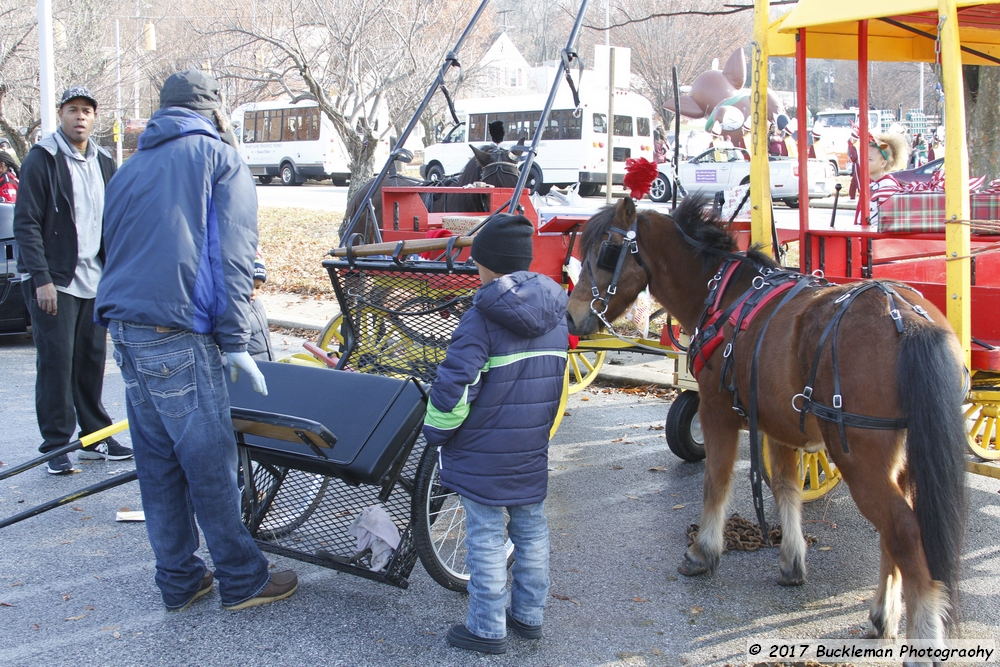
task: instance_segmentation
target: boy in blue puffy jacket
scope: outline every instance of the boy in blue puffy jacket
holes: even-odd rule
[[[563,389],[568,342],[566,316],[567,297],[562,287],[546,276],[531,272],[533,224],[522,215],[496,215],[474,238],[471,255],[478,268],[483,286],[477,291],[472,306],[453,333],[445,361],[440,365],[430,396],[424,430],[429,446],[438,447],[441,482],[461,496],[465,514],[470,603],[466,622],[450,629],[447,639],[452,646],[493,654],[506,652],[508,630],[525,639],[539,639],[548,589],[549,538],[543,503],[547,493],[549,436]],[[505,528],[514,544],[513,582],[508,605]]]

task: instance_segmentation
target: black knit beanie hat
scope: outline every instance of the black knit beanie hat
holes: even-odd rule
[[[160,92],[160,108],[175,106],[182,107],[201,112],[221,108],[221,99],[218,83],[215,78],[199,70],[192,69],[172,74],[165,82]]]
[[[524,215],[497,214],[474,236],[471,253],[472,259],[496,273],[505,274],[528,270],[533,258],[533,249],[532,238],[534,231],[533,225]]]

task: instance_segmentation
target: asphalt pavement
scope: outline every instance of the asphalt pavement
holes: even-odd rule
[[[288,600],[237,612],[223,611],[216,591],[181,613],[166,613],[153,582],[154,562],[142,523],[117,523],[116,511],[142,508],[137,483],[86,498],[1,530],[0,537],[0,665],[8,667],[52,665],[139,666],[399,666],[410,665],[613,666],[746,664],[749,639],[860,638],[878,570],[877,535],[858,513],[844,485],[804,509],[805,531],[818,539],[808,552],[809,580],[800,588],[777,586],[777,549],[726,553],[715,577],[685,578],[675,572],[686,545],[686,528],[700,519],[703,464],[680,462],[666,447],[662,428],[668,401],[596,387],[570,397],[563,422],[551,445],[549,497],[546,504],[552,538],[551,592],[541,641],[512,640],[506,656],[486,657],[445,646],[447,628],[465,619],[466,596],[440,588],[417,563],[406,591],[278,556],[269,556],[275,569],[293,568],[300,574],[300,590]],[[970,499],[962,591],[965,638],[1000,641],[1000,545],[996,542],[1000,481],[968,476]],[[39,440],[33,406],[34,350],[28,337],[0,338],[2,429],[0,433],[0,470],[33,457]],[[79,463],[80,474],[54,478],[38,468],[0,483],[0,513],[2,517],[132,468],[131,461]],[[752,518],[745,442],[734,480],[730,511]],[[114,419],[125,418],[123,382],[108,354],[104,400]],[[285,334],[273,334],[278,347],[292,352],[301,341]],[[612,354],[626,367],[647,364],[648,358]],[[774,522],[775,509],[768,495],[767,512]]]

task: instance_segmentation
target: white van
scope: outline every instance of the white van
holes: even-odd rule
[[[847,149],[851,132],[852,124],[858,124],[859,112],[857,108],[842,110],[830,110],[819,112],[815,116],[813,126],[819,135],[816,154],[818,159],[825,157],[831,164],[836,166],[838,173],[850,173],[850,167]],[[869,110],[869,133],[876,134],[882,132],[880,113],[875,110]]]
[[[246,104],[236,108],[232,114],[233,131],[238,141],[240,153],[247,162],[252,174],[263,184],[269,184],[275,176],[285,185],[300,185],[308,178],[319,180],[331,179],[335,185],[346,185],[350,175],[346,150],[344,145],[329,119],[321,112],[316,102],[304,101],[294,104],[279,101]],[[379,143],[376,151],[374,173],[378,173],[389,156],[389,141],[387,135]],[[376,120],[376,129],[384,129],[388,123],[388,113],[383,107]]]
[[[581,183],[580,195],[596,195],[606,180],[608,150],[608,93],[591,87],[591,92],[581,97],[581,108],[575,110],[569,90],[560,90],[546,124],[528,181],[528,187],[545,193],[550,186]],[[538,126],[547,95],[526,95],[504,97],[457,100],[454,105],[460,122],[442,142],[425,147],[421,175],[427,180],[438,180],[445,175],[459,172],[473,155],[469,145],[491,142],[487,125],[499,119],[506,126],[503,147],[508,148],[522,138],[529,145]],[[625,159],[643,157],[653,162],[653,110],[650,101],[636,93],[616,90],[611,140],[613,147],[613,184],[623,183]]]

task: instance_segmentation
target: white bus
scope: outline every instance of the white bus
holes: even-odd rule
[[[544,193],[553,185],[563,186],[579,182],[581,196],[596,195],[606,181],[609,136],[607,119],[608,97],[606,89],[583,94],[579,111],[575,110],[569,90],[561,90],[557,96],[540,141],[528,185],[532,190]],[[487,125],[496,120],[503,121],[506,130],[502,147],[508,148],[522,138],[529,145],[538,126],[547,96],[543,95],[516,96],[457,100],[455,106],[460,123],[441,142],[425,148],[421,175],[427,180],[439,180],[443,175],[459,172],[473,155],[469,145],[491,142]],[[624,177],[625,160],[630,157],[644,157],[653,162],[653,108],[647,99],[633,92],[616,91],[611,139],[613,147],[613,183],[620,184]]]
[[[268,184],[277,176],[283,185],[300,185],[308,178],[319,180],[331,179],[335,185],[345,186],[350,175],[346,150],[334,127],[315,102],[305,101],[294,104],[279,101],[246,104],[236,108],[232,114],[233,131],[238,141],[240,153],[247,162],[252,174],[263,184]],[[389,156],[389,142],[387,133],[376,148],[374,173],[378,173]],[[376,130],[384,130],[388,124],[388,114],[383,107],[376,119]]]

